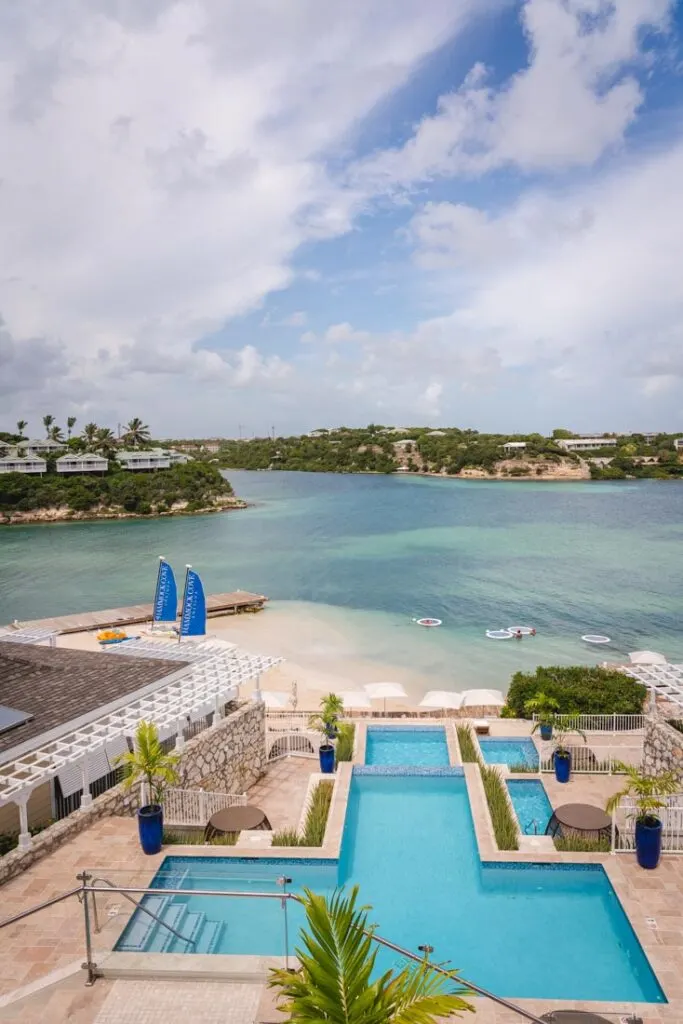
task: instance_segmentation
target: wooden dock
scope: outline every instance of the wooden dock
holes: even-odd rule
[[[152,621],[153,605],[149,603],[121,608],[75,614],[22,622],[23,627],[51,629],[60,633],[72,633],[106,628],[112,626],[122,627]],[[209,595],[206,597],[207,617],[261,611],[269,598],[239,590],[235,592]]]

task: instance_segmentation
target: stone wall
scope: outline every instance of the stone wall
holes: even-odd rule
[[[180,769],[180,788],[199,788],[216,792],[243,792],[264,774],[266,762],[265,733],[265,705],[251,702],[240,707],[225,718],[217,727],[204,731],[185,744]]]
[[[683,735],[667,723],[665,719],[658,715],[649,715],[646,721],[643,754],[643,767],[645,772],[649,774],[656,774],[665,770],[674,771],[683,781]]]
[[[207,729],[186,743],[182,751],[179,770],[181,788],[199,788],[219,792],[244,792],[264,773],[266,761],[265,738],[265,708],[263,704],[247,703],[237,708],[214,728]],[[138,788],[129,791],[118,785],[93,800],[90,807],[79,810],[52,825],[34,837],[30,848],[26,850],[15,849],[0,859],[0,885],[7,881],[75,836],[88,828],[101,817],[133,815],[139,804]]]

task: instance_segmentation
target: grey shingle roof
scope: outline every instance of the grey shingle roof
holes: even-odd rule
[[[32,721],[0,735],[0,753],[57,728],[141,689],[181,669],[184,663],[144,658],[113,658],[102,652],[90,652],[28,645],[22,646],[0,642],[0,703],[33,715]]]

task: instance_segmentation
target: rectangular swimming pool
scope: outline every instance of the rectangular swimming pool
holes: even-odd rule
[[[538,751],[533,741],[527,738],[485,738],[479,737],[479,743],[484,760],[487,764],[504,764],[509,767],[520,764],[532,769],[538,769],[539,763]]]
[[[369,726],[367,730],[366,755],[366,765],[444,767],[449,766],[449,756],[444,727],[429,726],[404,728],[398,727]]]
[[[545,787],[541,781],[534,779],[508,779],[506,783],[522,833],[532,835],[544,835],[552,813],[552,807],[546,793]]]
[[[437,961],[450,961],[466,977],[504,997],[665,1002],[664,996],[604,871],[598,866],[483,864],[479,861],[465,781],[457,769],[443,769],[443,773],[414,775],[353,774],[340,862],[167,857],[155,879],[153,887],[188,888],[187,896],[144,897],[161,902],[149,907],[197,941],[192,951],[283,955],[283,914],[279,901],[193,897],[191,889],[213,888],[279,892],[275,879],[285,872],[291,879],[293,892],[307,886],[319,892],[330,892],[336,884],[359,883],[361,900],[373,906],[371,918],[384,936],[415,951],[420,944],[431,944]],[[178,939],[166,936],[156,923],[137,911],[119,941],[117,949],[183,951]],[[290,908],[290,944],[295,946],[302,913],[292,904]],[[381,970],[396,964],[396,955],[382,949],[377,963]]]

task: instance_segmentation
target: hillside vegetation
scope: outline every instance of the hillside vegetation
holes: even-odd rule
[[[191,450],[196,457],[210,459],[225,467],[240,469],[295,470],[317,472],[417,472],[468,477],[525,478],[624,479],[631,477],[669,478],[683,476],[683,467],[670,435],[659,435],[648,445],[642,435],[619,437],[617,444],[577,455],[562,448],[558,441],[573,435],[558,428],[549,439],[539,434],[517,435],[483,434],[476,431],[451,428],[436,432],[424,427],[411,427],[399,432],[375,425],[357,429],[344,428],[300,436],[220,441],[219,451],[204,451],[199,441],[193,450],[185,441],[185,450]],[[506,452],[502,445],[509,441],[523,441],[527,447]]]
[[[202,462],[191,462],[155,472],[129,472],[115,466],[103,475],[62,475],[50,472],[41,477],[16,473],[0,474],[0,514],[7,520],[27,521],[32,513],[42,510],[59,510],[84,517],[116,515],[147,515],[169,513],[173,511],[197,512],[243,505],[234,497],[232,487],[215,466]],[[61,515],[38,518],[66,518]]]

